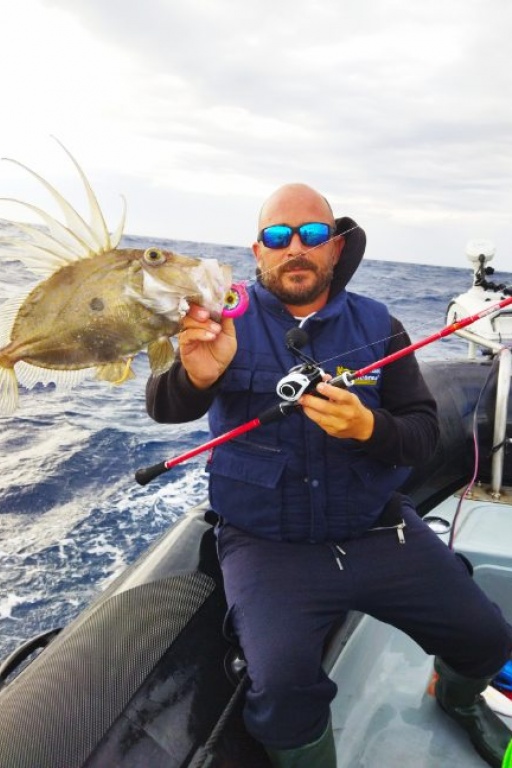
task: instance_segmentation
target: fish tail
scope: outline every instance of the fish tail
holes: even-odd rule
[[[13,366],[0,355],[0,416],[6,416],[11,414],[16,410],[18,403],[18,385]]]

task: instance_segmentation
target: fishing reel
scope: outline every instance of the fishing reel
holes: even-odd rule
[[[317,384],[323,380],[325,373],[315,360],[306,355],[301,349],[308,341],[308,335],[301,327],[290,329],[286,335],[286,347],[301,359],[302,363],[291,368],[286,376],[280,379],[276,387],[277,394],[284,400],[291,403],[296,402],[303,394],[308,393],[314,390]]]
[[[280,379],[276,387],[277,394],[283,399],[289,402],[295,402],[304,394],[310,392],[315,389],[316,385],[323,380],[325,373],[318,365],[308,362],[291,368],[287,375]]]

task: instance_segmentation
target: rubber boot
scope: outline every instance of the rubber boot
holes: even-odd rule
[[[443,710],[467,731],[476,750],[485,761],[494,768],[501,768],[503,759],[512,738],[512,733],[503,722],[489,707],[481,694],[491,681],[493,677],[476,679],[465,677],[456,672],[440,659],[436,657],[434,666],[439,676],[435,689],[436,699]]]
[[[330,720],[328,725],[322,736],[317,740],[298,748],[282,750],[266,749],[272,764],[276,768],[336,768],[337,766],[333,732]]]

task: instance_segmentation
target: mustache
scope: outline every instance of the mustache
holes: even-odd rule
[[[307,258],[302,256],[297,256],[285,264],[280,267],[279,273],[281,274],[299,269],[309,269],[315,272],[317,271],[317,265],[311,261]]]

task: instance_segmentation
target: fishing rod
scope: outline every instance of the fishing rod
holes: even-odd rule
[[[139,485],[144,485],[179,464],[201,453],[238,437],[254,429],[277,420],[295,411],[300,407],[297,401],[305,393],[314,391],[317,384],[323,380],[324,372],[313,360],[301,355],[305,361],[302,365],[293,367],[278,383],[276,389],[282,400],[253,419],[187,452],[149,467],[138,469],[134,476]],[[501,309],[512,304],[512,296],[492,304],[474,314],[451,323],[439,331],[424,338],[353,372],[346,371],[339,376],[330,379],[329,384],[342,388],[354,387],[358,379],[375,370],[383,367],[425,346],[452,334]],[[289,342],[288,347],[301,354],[293,342]]]
[[[203,452],[214,448],[262,425],[270,423],[281,418],[290,413],[298,407],[297,403],[293,402],[280,402],[253,419],[197,447],[178,456],[148,467],[137,470],[135,474],[135,478],[138,484],[144,486],[152,480],[179,464]]]
[[[336,386],[345,385],[346,388],[354,385],[355,380],[378,368],[385,366],[437,340],[439,340],[460,330],[489,315],[494,313],[503,308],[512,304],[512,296],[493,304],[474,314],[456,321],[446,326],[439,331],[427,337],[381,359],[354,372],[350,372],[346,371],[339,376],[334,378],[329,381],[330,384]]]

